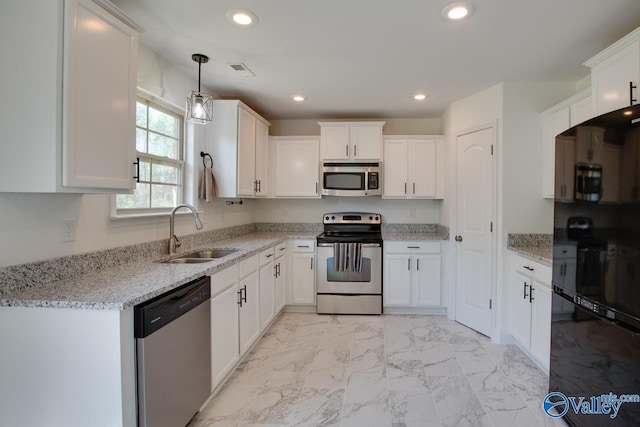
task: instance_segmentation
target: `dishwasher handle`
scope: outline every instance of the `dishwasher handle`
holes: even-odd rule
[[[135,338],[143,338],[151,334],[194,308],[210,299],[210,278],[208,276],[195,280],[138,305],[134,306],[134,334]]]

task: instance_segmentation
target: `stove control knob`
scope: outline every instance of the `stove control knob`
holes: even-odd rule
[[[378,221],[379,219],[378,215],[377,217],[376,215],[375,220]]]
[[[373,220],[373,217],[371,216],[368,218],[371,220]]]
[[[329,216],[326,216],[325,219],[328,220],[329,220]]]
[[[334,220],[335,220],[335,216],[332,216],[331,219]]]

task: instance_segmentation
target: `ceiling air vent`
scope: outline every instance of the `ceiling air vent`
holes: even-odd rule
[[[255,77],[255,75],[244,63],[241,63],[237,64],[229,64],[232,69],[238,74],[243,77]]]

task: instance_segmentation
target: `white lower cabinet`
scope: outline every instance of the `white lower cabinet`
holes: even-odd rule
[[[237,363],[240,357],[239,346],[239,328],[238,317],[239,313],[238,294],[238,266],[234,265],[211,276],[211,324],[212,390],[216,388]]]
[[[252,345],[258,337],[261,331],[260,312],[260,296],[258,266],[259,266],[259,255],[255,255],[239,263],[239,290],[240,294],[239,315],[239,341],[240,355],[243,355]]]
[[[283,309],[286,303],[286,277],[287,279],[286,270],[286,243],[282,243],[275,246],[274,250],[275,256],[274,266],[275,272],[275,310],[277,314]]]
[[[512,285],[511,290],[512,296],[511,335],[524,351],[548,373],[549,367],[551,328],[552,295],[551,286],[551,268],[517,255],[513,255],[512,262]]]
[[[384,242],[384,292],[383,307],[428,307],[441,305],[441,249],[440,242],[410,241],[404,242]]]
[[[315,287],[315,239],[305,239],[303,240],[292,240],[289,242],[291,255],[290,280],[287,281],[288,286],[287,293],[287,303],[299,305],[315,305],[315,298],[316,294]]]
[[[275,317],[275,277],[274,254],[274,250],[273,247],[260,252],[260,330],[265,329]]]

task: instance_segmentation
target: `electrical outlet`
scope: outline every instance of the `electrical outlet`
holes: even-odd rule
[[[289,212],[287,208],[283,208],[282,211],[282,217],[284,218],[288,218],[289,216]]]
[[[76,218],[70,218],[68,219],[63,219],[62,224],[62,236],[61,241],[66,242],[75,240],[76,226]]]

